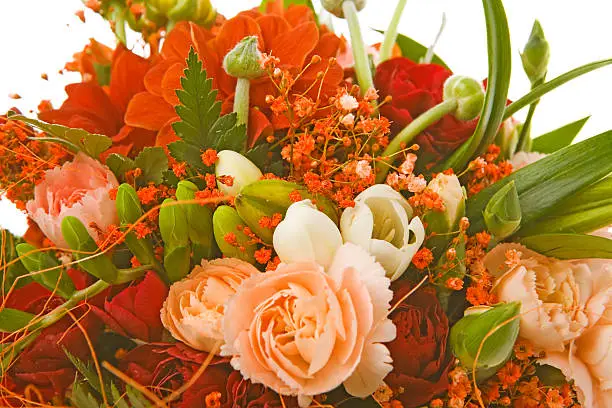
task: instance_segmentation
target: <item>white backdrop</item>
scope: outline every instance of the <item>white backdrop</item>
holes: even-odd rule
[[[80,0],[0,0],[0,15],[3,21],[0,25],[0,36],[2,56],[0,66],[0,112],[15,106],[25,112],[35,109],[41,99],[50,99],[55,106],[59,106],[65,97],[63,88],[66,84],[79,81],[79,75],[73,73],[57,74],[74,53],[81,50],[91,36],[108,45],[114,44],[114,37],[106,23],[92,12],[86,11],[87,24],[83,24],[74,13],[83,7]],[[609,20],[612,13],[612,2],[605,0],[506,0],[505,5],[512,37],[513,59],[510,98],[516,99],[529,90],[529,83],[523,72],[518,53],[527,39],[534,19],[539,18],[551,47],[549,79],[577,66],[593,61],[612,57],[612,25]],[[481,0],[409,0],[400,25],[400,31],[426,45],[431,43],[438,31],[443,11],[447,18],[446,28],[436,51],[455,72],[477,78],[485,78],[487,70],[486,39]],[[612,89],[612,67],[607,67],[573,81],[545,97],[540,104],[533,121],[533,131],[535,136],[588,115],[592,115],[578,139],[582,139],[612,128],[610,96]],[[360,14],[363,27],[384,28],[396,4],[395,0],[369,0],[367,6]],[[257,6],[261,0],[211,0],[219,11],[229,17],[244,9]],[[9,225],[11,220],[6,205],[0,203],[0,227]],[[380,35],[369,30],[365,35],[368,42],[380,42]],[[347,33],[345,21],[334,19],[334,26],[337,31]],[[10,93],[18,93],[22,98],[17,100],[8,97]],[[42,72],[48,75],[49,81],[41,79]],[[141,52],[135,44],[135,52]],[[523,112],[518,117],[523,118]]]

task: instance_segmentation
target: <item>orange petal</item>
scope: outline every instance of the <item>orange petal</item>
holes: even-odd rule
[[[341,43],[341,39],[333,33],[324,33],[320,38],[315,48],[310,55],[317,55],[323,58],[327,58],[336,57],[338,53]]]
[[[240,41],[245,37],[254,35],[259,37],[261,40],[261,32],[259,26],[253,18],[242,15],[239,15],[225,22],[219,31],[215,40],[215,46],[218,57],[222,60],[229,51]]]
[[[169,68],[164,75],[162,82],[162,95],[165,100],[174,107],[180,103],[175,91],[182,88],[180,79],[183,75],[185,67],[183,63],[178,63],[178,62],[169,67]]]
[[[160,129],[167,121],[177,116],[172,106],[166,102],[163,98],[152,94],[148,92],[142,92],[135,95],[130,102],[125,117],[125,123],[131,126],[156,131]]]
[[[282,65],[286,65],[301,68],[303,65],[306,57],[315,47],[318,41],[318,30],[315,23],[309,22],[300,25],[288,32],[274,39],[267,46],[273,55],[280,59]]]
[[[296,81],[295,88],[297,90],[303,91],[311,87],[312,83],[317,80],[317,76],[319,72],[323,72],[325,75],[323,78],[323,85],[320,87],[320,82],[307,93],[314,101],[320,96],[325,101],[330,96],[334,95],[337,89],[344,77],[344,71],[340,65],[337,62],[328,67],[329,61],[324,59],[317,64],[312,64],[306,69],[301,78]],[[319,96],[319,88],[321,88],[321,92]]]
[[[126,111],[130,99],[137,93],[144,91],[144,77],[149,67],[149,62],[145,59],[128,50],[120,44],[117,48],[113,57],[113,61],[111,70],[110,89],[110,97],[113,102],[122,113]]]
[[[268,14],[261,17],[256,20],[257,24],[259,25],[264,43],[264,48],[273,42],[275,38],[281,35],[290,30],[290,26],[287,21],[283,18],[277,15]]]
[[[267,117],[260,110],[255,108],[251,108],[249,112],[248,140],[248,147],[252,148],[257,141],[262,137],[266,137],[273,133],[272,125]]]
[[[187,56],[192,43],[191,34],[191,29],[188,22],[182,21],[175,25],[175,26],[166,37],[161,51],[162,56],[168,59],[174,58],[183,59]]]
[[[133,145],[129,143],[127,144],[122,144],[114,145],[110,148],[102,153],[101,153],[100,157],[101,163],[105,163],[109,155],[114,153],[121,154],[121,155],[129,157],[132,150]]]
[[[179,118],[173,118],[164,124],[159,131],[156,138],[155,145],[158,146],[166,146],[171,143],[175,141],[180,140],[174,131],[172,124],[176,122]]]
[[[282,0],[273,0],[268,2],[266,5],[266,14],[275,14],[283,16],[284,12],[284,1]]]
[[[308,6],[304,5],[291,5],[284,11],[284,18],[288,21],[291,26],[296,26],[303,23],[308,22],[315,22],[314,15],[313,11]]]
[[[145,86],[146,90],[155,95],[160,96],[162,95],[162,81],[165,74],[169,67],[176,63],[182,60],[172,58],[174,59],[161,59],[158,63],[151,67],[145,76],[144,81]]]
[[[137,128],[126,125],[124,125],[118,134],[112,137],[113,145],[119,146],[120,145],[128,145],[133,147],[136,151],[140,151],[145,147],[155,145],[156,133],[157,132],[141,128]]]

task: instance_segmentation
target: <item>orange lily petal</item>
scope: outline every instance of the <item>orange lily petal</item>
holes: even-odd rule
[[[225,22],[219,31],[215,40],[215,46],[219,59],[222,60],[229,51],[240,41],[245,37],[254,35],[261,38],[261,32],[259,26],[253,18],[242,15],[239,15]]]
[[[174,131],[172,124],[178,121],[178,117],[171,119],[162,126],[157,135],[155,143],[156,146],[166,146],[171,143],[175,141],[180,140]]]
[[[258,140],[262,137],[266,137],[271,134],[272,134],[273,130],[272,125],[265,114],[263,114],[260,110],[255,108],[251,108],[249,112],[248,140],[248,147],[252,148]]]
[[[315,48],[309,56],[317,55],[324,59],[334,57],[336,57],[338,53],[340,47],[341,39],[333,33],[324,33],[320,38]]]
[[[272,40],[267,49],[275,56],[280,59],[282,65],[286,65],[301,68],[303,65],[307,55],[314,49],[319,39],[317,25],[313,22],[309,22],[300,25],[294,28],[290,31]]]
[[[276,37],[280,36],[290,30],[290,26],[286,20],[278,15],[273,15],[269,14],[258,18],[256,21],[260,28],[263,40],[264,40],[264,47],[267,45],[272,43]]]
[[[168,68],[166,72],[163,77],[162,84],[162,96],[167,102],[173,106],[177,106],[180,102],[176,94],[176,90],[182,89],[180,78],[182,77],[185,68],[185,64],[177,62]]]
[[[145,59],[137,55],[126,49],[123,45],[119,45],[114,53],[111,72],[110,87],[110,97],[113,102],[120,112],[125,112],[130,99],[137,93],[144,90],[144,84],[143,79],[149,67],[149,62]]]
[[[288,21],[291,26],[296,26],[303,23],[308,22],[315,22],[314,15],[313,11],[308,6],[304,5],[290,5],[284,12],[284,18]]]
[[[148,92],[142,92],[135,95],[130,102],[125,117],[125,123],[130,126],[142,128],[149,130],[158,131],[167,121],[176,116],[176,114],[172,106],[166,102],[163,98],[152,94]]]
[[[114,145],[110,148],[102,153],[101,153],[100,157],[101,163],[105,163],[109,155],[114,153],[121,154],[121,155],[129,157],[132,150],[133,144],[129,143],[130,144],[120,144]]]
[[[155,95],[160,96],[162,95],[162,81],[165,74],[169,67],[176,63],[182,61],[178,59],[173,58],[171,59],[161,59],[158,63],[151,67],[145,76],[144,81],[145,86],[146,90]]]

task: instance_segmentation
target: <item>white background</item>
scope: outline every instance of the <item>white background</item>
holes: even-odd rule
[[[63,88],[66,84],[79,81],[81,76],[73,73],[57,74],[74,53],[80,51],[91,36],[108,45],[113,45],[114,37],[106,23],[92,12],[86,11],[87,24],[83,24],[73,13],[83,8],[81,0],[0,0],[0,45],[0,112],[15,106],[25,112],[35,109],[41,99],[50,99],[57,108],[65,97]],[[505,5],[512,37],[513,59],[510,99],[516,99],[529,90],[529,83],[522,70],[519,53],[527,39],[534,19],[539,18],[551,47],[551,58],[549,66],[549,79],[582,64],[612,57],[612,2],[605,0],[506,0]],[[482,79],[487,72],[486,38],[481,0],[409,0],[398,30],[427,46],[432,42],[438,30],[443,12],[447,13],[447,25],[436,51],[456,73]],[[612,128],[612,106],[610,102],[612,90],[612,67],[607,67],[578,79],[547,95],[540,103],[533,122],[533,135],[538,135],[588,115],[593,115],[578,139],[586,138]],[[369,0],[367,6],[360,14],[362,26],[384,29],[393,12],[396,2],[392,0]],[[230,18],[240,10],[257,6],[260,0],[212,0],[222,14]],[[0,227],[13,225],[14,216],[10,216],[6,204],[0,203]],[[367,42],[380,42],[380,35],[369,30],[365,35]],[[340,32],[347,33],[345,21],[334,19],[334,28]],[[143,52],[131,37],[131,43],[136,53]],[[10,93],[18,93],[23,98],[15,100],[8,97]],[[48,75],[49,81],[41,79],[42,72]]]

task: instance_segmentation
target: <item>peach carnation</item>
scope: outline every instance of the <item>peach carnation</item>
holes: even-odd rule
[[[344,244],[336,253],[327,271],[314,262],[282,264],[274,271],[256,275],[244,282],[228,303],[224,323],[225,345],[222,350],[222,355],[232,356],[231,365],[254,383],[261,383],[283,395],[297,395],[302,406],[308,406],[311,396],[327,392],[343,384],[350,395],[365,397],[376,391],[392,368],[389,350],[382,343],[394,340],[396,333],[395,326],[387,317],[392,295],[384,269],[364,250],[353,244]]]
[[[73,161],[67,162],[62,166],[46,171],[43,181],[36,186],[34,192],[34,199],[29,201],[26,205],[27,212],[31,219],[35,221],[44,235],[58,247],[63,248],[68,248],[61,231],[61,223],[64,217],[73,216],[79,219],[85,226],[92,237],[98,239],[98,231],[104,231],[112,224],[118,224],[118,218],[115,203],[109,196],[109,191],[118,187],[118,181],[112,172],[98,161],[80,152],[75,157]]]
[[[225,304],[228,300],[237,290],[245,279],[254,276],[259,275],[259,271],[249,263],[233,258],[227,258],[201,262],[203,266],[196,266],[189,276],[171,286],[168,295],[161,310],[161,319],[164,326],[174,338],[196,349],[210,352],[218,341],[223,339],[223,327],[222,322],[225,310]]]

